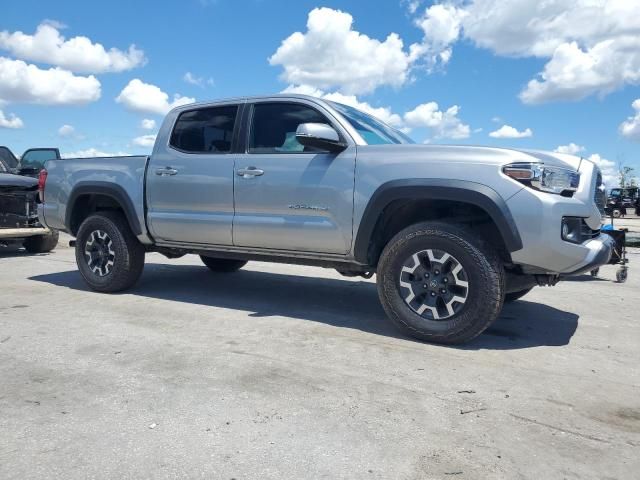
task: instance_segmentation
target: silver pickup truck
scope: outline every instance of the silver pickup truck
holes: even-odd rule
[[[234,272],[251,260],[302,264],[334,268],[344,275],[369,277],[376,273],[380,301],[391,320],[405,333],[423,340],[445,343],[463,343],[480,334],[497,318],[505,301],[514,301],[538,285],[554,285],[561,277],[588,271],[608,262],[612,247],[609,237],[600,233],[604,193],[600,170],[589,160],[563,154],[468,146],[416,145],[403,134],[371,116],[348,106],[301,95],[276,95],[188,105],[171,110],[161,126],[151,156],[48,161],[39,220],[50,228],[64,230],[76,237],[76,261],[83,279],[97,292],[115,292],[131,287],[142,273],[146,252],[159,252],[171,258],[196,253],[213,272]]]

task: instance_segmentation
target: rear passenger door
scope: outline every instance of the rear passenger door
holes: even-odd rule
[[[160,132],[159,137],[169,138],[168,144],[156,144],[147,170],[147,217],[150,230],[155,239],[161,243],[169,243],[213,245],[232,245],[234,158],[232,150],[236,137],[237,125],[241,107],[237,103],[184,110],[179,113],[171,132]]]
[[[299,125],[305,123],[321,123],[332,125],[347,142],[346,135],[328,113],[313,104],[302,101],[263,101],[251,105],[246,151],[236,158],[235,192],[234,245],[242,247],[341,254],[346,254],[351,246],[355,159],[356,155],[355,145],[351,145],[338,154],[302,146],[294,136]]]

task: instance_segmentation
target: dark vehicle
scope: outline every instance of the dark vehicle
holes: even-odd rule
[[[10,172],[15,171],[27,171],[29,175],[36,169],[36,160],[34,156],[28,167],[21,168],[20,164],[7,147],[0,147],[0,246],[7,246],[11,244],[22,244],[29,253],[44,253],[54,249],[58,241],[58,233],[42,226],[38,220],[37,207],[39,200],[38,188],[39,180],[29,176],[17,175]]]
[[[7,146],[0,146],[0,161],[6,171],[13,174],[37,177],[39,173],[44,167],[45,163],[49,160],[57,160],[61,159],[59,149],[55,148],[32,148],[25,151],[19,160]]]
[[[640,187],[628,187],[626,188],[612,188],[607,199],[607,215],[617,218],[626,215],[626,210],[629,208],[634,208],[637,215],[640,208]]]

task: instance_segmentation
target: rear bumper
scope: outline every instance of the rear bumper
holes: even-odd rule
[[[50,234],[51,230],[47,228],[43,227],[34,227],[30,228],[20,228],[0,229],[0,240],[11,239],[16,239]]]

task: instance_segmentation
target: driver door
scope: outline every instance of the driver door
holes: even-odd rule
[[[355,162],[356,154],[355,146],[351,145],[338,154],[302,146],[296,139],[295,133],[299,125],[305,123],[322,123],[335,126],[327,115],[312,105],[293,101],[263,101],[251,105],[247,153],[239,154],[235,161],[234,190],[235,212],[233,223],[233,242],[235,246],[269,249],[341,254],[347,254],[351,244]]]

